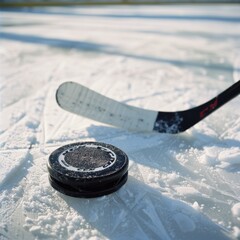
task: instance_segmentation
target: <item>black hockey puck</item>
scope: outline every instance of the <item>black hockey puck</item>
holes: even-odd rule
[[[112,145],[98,142],[83,142],[81,143],[77,143],[71,144],[58,148],[50,155],[48,162],[48,170],[50,175],[49,178],[51,186],[62,193],[70,196],[79,197],[97,197],[109,194],[116,191],[127,181],[128,173],[128,156],[121,150]]]

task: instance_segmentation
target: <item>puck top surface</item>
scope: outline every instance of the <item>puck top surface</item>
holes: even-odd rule
[[[106,147],[100,145],[94,144],[85,144],[81,145],[77,145],[68,149],[67,149],[60,154],[59,158],[59,162],[62,166],[71,171],[84,172],[95,172],[103,170],[109,167],[115,163],[117,158],[116,154],[110,149]]]
[[[127,172],[128,164],[128,158],[126,154],[121,150],[112,145],[98,142],[80,142],[82,143],[77,143],[66,145],[55,150],[50,156],[48,162],[48,169],[51,176],[60,181],[69,183],[69,181],[79,182],[89,182],[98,180],[101,181],[107,181],[117,179],[122,176]]]

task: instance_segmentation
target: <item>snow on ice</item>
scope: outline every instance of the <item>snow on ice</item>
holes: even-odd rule
[[[0,95],[1,107],[0,132],[0,239],[179,239],[240,239],[240,97],[235,98],[206,119],[187,131],[179,135],[131,132],[106,125],[68,113],[58,107],[55,100],[55,90],[64,81],[75,81],[116,100],[135,106],[156,110],[169,111],[183,110],[200,104],[210,99],[240,79],[240,7],[236,5],[176,6],[132,6],[65,8],[57,7],[1,11],[0,48],[0,62],[1,66]],[[124,150],[130,158],[128,182],[118,191],[110,195],[94,199],[78,199],[66,196],[55,191],[49,184],[46,164],[49,154],[58,147],[69,143],[89,140],[110,143]]]

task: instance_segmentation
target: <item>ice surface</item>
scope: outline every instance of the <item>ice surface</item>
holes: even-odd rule
[[[240,98],[236,98],[207,118],[186,132],[178,135],[130,132],[112,127],[65,112],[57,106],[55,99],[55,91],[62,82],[71,80],[78,82],[116,100],[139,107],[164,111],[182,110],[205,102],[240,79],[240,7],[235,5],[196,6],[146,6],[63,8],[43,8],[1,11],[0,48],[0,98],[1,106],[0,131],[0,239],[192,239],[240,239]],[[46,164],[49,154],[58,147],[69,143],[88,140],[110,143],[124,150],[129,155],[130,161],[128,182],[118,192],[97,199],[77,199],[63,195],[53,190],[49,184]]]
[[[234,205],[231,210],[232,210],[232,213],[234,216],[239,218],[240,216],[240,203],[238,203],[234,204]]]

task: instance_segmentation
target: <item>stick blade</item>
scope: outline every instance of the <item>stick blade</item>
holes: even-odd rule
[[[73,82],[66,82],[60,85],[56,93],[56,99],[59,106],[65,110],[78,115],[97,121],[117,127],[129,130],[136,131],[146,132],[153,131],[153,127],[157,116],[157,111],[147,110],[127,105],[109,98],[98,93],[80,84]]]

